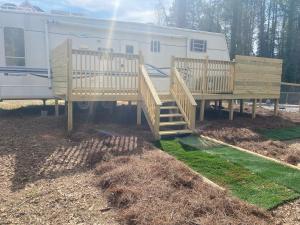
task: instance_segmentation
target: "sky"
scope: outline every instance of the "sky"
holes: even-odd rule
[[[155,9],[158,5],[159,1],[168,9],[170,7],[172,0],[29,0],[31,4],[38,6],[43,10],[48,12],[52,10],[61,10],[69,12],[83,13],[85,16],[92,17],[108,19],[113,18],[117,20],[138,22],[151,23],[155,23],[157,18]],[[0,0],[0,3],[8,2],[12,3],[19,4],[25,0]]]

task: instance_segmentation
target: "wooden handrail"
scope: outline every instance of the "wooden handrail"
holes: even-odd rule
[[[152,96],[153,96],[154,100],[156,105],[158,106],[162,105],[162,104],[161,100],[160,100],[155,88],[154,87],[152,82],[149,76],[147,71],[146,70],[144,65],[140,65],[141,73],[142,77],[144,78],[146,83],[147,83],[147,87],[148,86]]]
[[[182,78],[180,74],[175,67],[173,67],[171,73],[171,87],[170,91],[174,98],[186,121],[187,122],[190,129],[194,129],[195,127],[196,108],[197,104],[194,99],[190,91]]]
[[[206,57],[205,59],[179,58],[177,57],[173,59],[174,63],[174,67],[180,72],[181,77],[183,77],[186,84],[189,89],[192,93],[201,94],[209,94],[228,93],[232,93],[234,89],[234,63],[229,61],[215,60],[210,60]]]
[[[140,59],[138,55],[133,55],[118,53],[106,53],[97,51],[83,50],[76,50],[72,49],[72,80],[68,81],[73,85],[72,90],[81,90],[80,94],[86,96],[91,95],[96,92],[102,94],[103,96],[108,93],[115,96],[125,96],[123,95],[131,96],[138,95],[138,80]]]
[[[140,72],[139,93],[140,97],[143,101],[142,107],[149,125],[156,139],[160,138],[159,134],[160,112],[160,108],[162,104],[156,91],[154,87],[144,66],[141,63],[140,68]]]

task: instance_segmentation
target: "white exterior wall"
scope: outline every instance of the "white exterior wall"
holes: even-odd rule
[[[165,27],[159,27],[154,25],[111,21],[59,15],[18,12],[0,10],[0,67],[6,67],[5,61],[4,40],[3,27],[18,27],[24,29],[25,45],[25,68],[40,68],[47,69],[47,64],[45,34],[45,25],[48,20],[49,44],[51,50],[68,38],[71,38],[73,42],[73,48],[87,48],[91,50],[96,50],[99,48],[113,48],[114,52],[126,53],[126,45],[133,45],[135,54],[142,52],[145,63],[150,64],[156,67],[170,67],[171,56],[197,58],[203,58],[207,55],[210,59],[223,60],[229,60],[229,55],[225,37],[221,34],[195,31],[182,29]],[[52,98],[52,92],[49,87],[49,79],[25,74],[21,76],[7,76],[0,72],[0,99],[9,98]],[[190,39],[194,39],[207,40],[207,53],[202,53],[190,52]],[[158,91],[165,92],[169,91],[169,77],[161,77],[150,77]],[[160,53],[155,53],[150,51],[151,45],[151,40],[160,40]]]

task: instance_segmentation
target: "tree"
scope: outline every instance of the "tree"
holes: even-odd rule
[[[232,59],[236,54],[249,55],[255,55],[265,57],[282,58],[284,62],[284,80],[291,82],[300,82],[300,0],[174,0],[169,14],[165,14],[165,22],[168,26],[172,26],[212,32],[220,32],[224,33],[229,45],[230,53]]]

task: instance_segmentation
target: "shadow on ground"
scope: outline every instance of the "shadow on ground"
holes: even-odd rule
[[[98,162],[105,161],[116,155],[127,155],[140,154],[149,147],[144,139],[152,136],[146,127],[136,127],[135,121],[126,116],[129,111],[133,111],[125,107],[116,107],[113,113],[102,112],[105,116],[96,113],[92,119],[87,116],[86,112],[80,113],[76,112],[75,117],[76,129],[72,134],[68,135],[65,130],[66,119],[64,116],[56,117],[52,116],[44,117],[39,116],[42,105],[33,107],[24,107],[20,109],[8,111],[3,109],[0,113],[0,133],[0,163],[12,167],[11,186],[11,191],[16,191],[23,188],[28,184],[32,183],[40,179],[51,179],[63,176],[71,175],[89,170]],[[9,163],[5,162],[8,158],[2,156],[8,156],[13,160]],[[113,121],[123,121],[121,126]],[[54,113],[49,110],[50,115]]]

